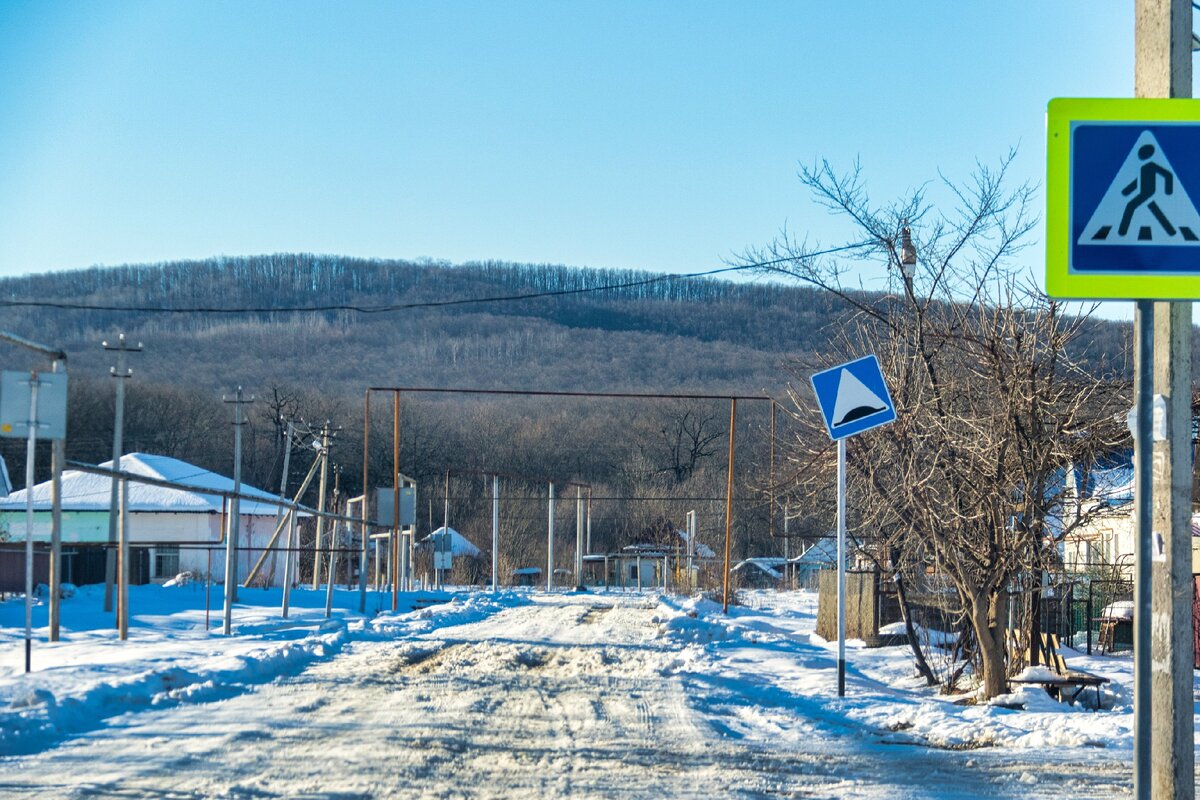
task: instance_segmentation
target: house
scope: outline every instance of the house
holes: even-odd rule
[[[797,588],[814,590],[818,588],[820,570],[837,568],[837,539],[832,533],[829,537],[818,539],[799,556],[789,559],[789,569],[792,574],[792,583]]]
[[[1065,535],[1060,545],[1060,551],[1066,571],[1079,574],[1086,573],[1103,572],[1110,577],[1132,580],[1134,575],[1136,546],[1136,522],[1133,505],[1133,501],[1093,514],[1086,522]],[[1192,573],[1200,573],[1200,514],[1194,514],[1191,519],[1192,543]]]
[[[1085,520],[1063,536],[1059,548],[1065,569],[1072,573],[1105,572],[1112,576],[1132,580],[1136,549],[1136,522],[1134,514],[1134,479],[1131,453],[1125,451],[1095,465],[1088,472],[1085,487],[1082,479],[1072,474],[1067,481],[1074,489],[1068,493],[1064,518],[1068,521],[1073,514],[1079,514]],[[1192,572],[1200,572],[1200,513],[1192,516]]]
[[[227,512],[222,496],[132,482],[128,483],[128,534],[131,545],[131,583],[163,582],[184,571],[223,580],[225,561],[223,523]],[[112,478],[68,469],[62,476],[62,502],[63,581],[78,584],[104,582],[104,552],[108,537]],[[134,453],[123,456],[120,465],[125,472],[196,487],[232,491],[234,480],[180,460],[152,454]],[[275,529],[276,505],[245,500],[239,504],[240,532],[239,575],[247,574]],[[19,490],[0,500],[0,540],[11,543],[25,541],[26,490]],[[50,482],[33,487],[34,514],[33,537],[35,544],[49,544],[51,523]],[[261,574],[264,585],[281,585],[282,556],[278,565],[269,558]],[[278,497],[243,483],[240,490],[245,494],[274,500]],[[111,461],[100,466],[111,468]]]
[[[759,588],[775,588],[780,586],[784,579],[784,573],[788,560],[781,557],[756,557],[743,560],[732,566],[731,571],[736,577],[741,586]]]

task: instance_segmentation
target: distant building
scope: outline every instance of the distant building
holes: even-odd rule
[[[818,590],[819,574],[824,569],[836,569],[837,561],[837,541],[833,533],[828,537],[818,539],[799,556],[790,559],[788,568],[792,574],[791,582],[796,588]],[[849,563],[849,553],[847,553],[847,562]]]
[[[512,585],[517,586],[533,586],[541,584],[542,569],[536,567],[524,567],[513,570],[512,575]]]
[[[765,588],[775,588],[781,586],[784,580],[786,567],[788,563],[787,559],[780,557],[756,557],[740,561],[731,568],[731,572],[737,577],[739,583],[744,587]]]
[[[1067,475],[1068,488],[1060,525],[1067,525],[1076,513],[1085,520],[1062,536],[1060,552],[1066,571],[1076,573],[1106,573],[1110,576],[1133,580],[1136,546],[1136,522],[1134,514],[1134,478],[1131,453],[1126,451],[1117,453],[1088,470],[1085,487],[1083,478],[1073,470]],[[1192,572],[1200,573],[1200,514],[1192,516]]]
[[[482,551],[465,537],[453,528],[448,528],[451,542],[450,551],[453,557],[478,557],[482,555]],[[436,537],[442,535],[446,528],[440,527],[419,541],[419,547],[432,549]]]
[[[128,482],[128,534],[131,545],[131,583],[164,582],[182,571],[223,581],[225,562],[222,525],[226,512],[222,496]],[[69,469],[62,474],[62,503],[63,581],[78,584],[104,582],[104,546],[108,540],[111,478]],[[232,491],[234,480],[174,458],[136,452],[123,456],[121,466],[125,472],[198,487]],[[274,531],[277,506],[243,499],[240,505],[240,538],[239,575],[246,576]],[[26,490],[18,490],[0,500],[0,540],[9,543],[25,542]],[[50,482],[33,487],[34,515],[33,536],[35,544],[49,544],[51,523]],[[281,585],[283,563],[274,564],[270,557],[259,576],[264,585]],[[244,494],[273,499],[278,497],[243,483],[241,489]]]

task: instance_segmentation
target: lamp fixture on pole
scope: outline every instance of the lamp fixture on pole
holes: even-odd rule
[[[914,279],[917,260],[917,253],[911,237],[911,231],[906,223],[901,230],[900,265],[902,274],[906,282],[910,282]]]

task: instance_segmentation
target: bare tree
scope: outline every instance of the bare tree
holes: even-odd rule
[[[1005,619],[1010,590],[1052,561],[1058,540],[1083,517],[1065,514],[1063,475],[1068,464],[1084,462],[1121,442],[1113,411],[1124,401],[1115,385],[1080,368],[1071,354],[1083,318],[1066,316],[1012,262],[1032,224],[1029,187],[1004,188],[1011,155],[996,169],[981,167],[964,186],[943,179],[940,185],[953,210],[941,214],[927,201],[925,188],[890,206],[876,208],[869,201],[859,168],[840,176],[826,163],[801,171],[800,178],[822,205],[852,222],[860,235],[834,260],[784,234],[766,250],[746,253],[748,262],[777,261],[770,269],[829,290],[855,310],[838,335],[835,357],[877,353],[899,410],[896,423],[849,441],[849,488],[854,527],[879,564],[965,615],[983,696],[990,697],[1006,692],[1009,638]],[[818,418],[807,392],[791,392],[800,429],[790,455],[794,463],[818,468],[800,472],[799,493],[827,490],[834,450],[811,422]],[[880,262],[886,267],[880,292],[844,285],[852,266]]]
[[[660,464],[658,471],[671,474],[678,485],[690,478],[702,461],[717,453],[717,443],[725,437],[726,433],[715,413],[701,409],[681,407],[664,416],[660,430],[660,437],[657,443],[661,450],[654,462]]]

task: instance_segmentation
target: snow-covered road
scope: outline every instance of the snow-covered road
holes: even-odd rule
[[[1113,797],[1127,794],[1129,777],[1121,753],[1092,748],[1068,748],[1060,758],[1051,752],[994,748],[965,751],[929,749],[813,722],[803,708],[744,695],[757,685],[727,671],[704,673],[705,664],[661,623],[661,606],[647,598],[601,595],[540,595],[525,603],[500,608],[485,619],[440,627],[393,641],[355,641],[335,657],[227,699],[124,714],[42,753],[0,760],[0,797],[460,798],[527,797],[862,797],[866,798]]]

